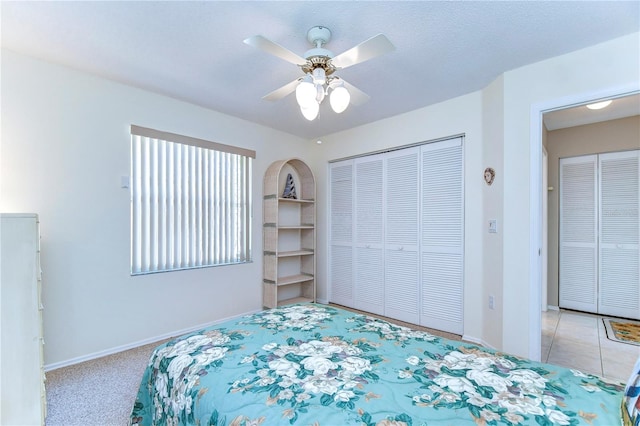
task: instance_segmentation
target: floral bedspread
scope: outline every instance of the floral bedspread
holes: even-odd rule
[[[620,425],[620,409],[624,385],[561,367],[534,362],[461,342],[445,339],[337,308],[315,304],[300,304],[259,312],[172,340],[154,351],[144,375],[130,418],[131,425],[319,425],[521,425]]]

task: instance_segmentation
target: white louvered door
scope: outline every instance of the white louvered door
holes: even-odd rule
[[[438,143],[421,146],[422,187],[421,196],[421,278],[421,311],[420,324],[429,327],[458,334],[463,334],[463,226],[464,222],[463,209],[464,192],[463,185],[463,155],[461,138]]]
[[[388,153],[385,160],[386,168],[385,190],[386,196],[385,235],[385,315],[415,324],[419,323],[419,267],[418,256],[420,173],[419,168],[420,150],[418,146]]]
[[[349,160],[338,163],[331,164],[330,173],[330,213],[331,217],[330,236],[330,285],[332,302],[350,307],[354,307],[354,290],[353,286],[354,278],[353,268],[354,264],[353,251],[353,205],[354,201],[353,186],[353,160]]]
[[[331,302],[458,334],[463,334],[463,160],[462,137],[338,162],[330,164],[330,273]]]
[[[629,151],[616,153],[600,154],[599,159],[599,202],[600,231],[599,246],[599,268],[598,313],[615,316],[640,319],[640,256],[639,252],[640,228],[639,212],[640,208],[640,182],[639,151]]]
[[[377,155],[354,159],[355,173],[355,241],[355,308],[384,316],[384,220],[384,195],[383,191],[384,173],[384,162],[382,156]]]
[[[597,278],[598,274],[597,243],[597,155],[560,159],[560,189],[559,246],[559,297],[560,307],[591,312],[597,312]]]

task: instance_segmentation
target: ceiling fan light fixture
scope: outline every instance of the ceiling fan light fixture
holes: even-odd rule
[[[340,113],[344,112],[347,108],[350,102],[350,94],[344,85],[340,84],[331,91],[330,98],[330,104],[332,108],[335,113]]]
[[[324,85],[326,82],[326,73],[323,67],[318,67],[312,70],[313,82],[317,85]]]
[[[298,105],[302,108],[306,108],[310,106],[314,103],[317,103],[316,98],[317,94],[317,90],[315,86],[312,81],[311,77],[307,75],[301,81],[296,88],[296,98]]]
[[[303,57],[272,41],[260,35],[247,38],[244,42],[249,45],[260,49],[299,67],[304,76],[290,82],[266,95],[263,99],[271,101],[279,100],[295,91],[297,102],[304,117],[308,120],[313,120],[318,116],[320,105],[325,97],[329,96],[332,109],[337,113],[344,112],[353,99],[354,105],[360,105],[368,100],[369,96],[355,87],[345,82],[335,75],[336,71],[364,62],[396,49],[388,38],[382,34],[372,37],[344,52],[336,56],[323,46],[331,40],[331,32],[328,28],[321,26],[314,26],[307,33],[307,39],[314,47],[306,52]]]
[[[316,98],[315,98],[318,104],[322,103],[322,102],[324,99],[326,94],[325,89],[326,88],[322,85],[317,84],[316,87]]]
[[[313,121],[318,115],[319,111],[319,105],[318,103],[314,101],[307,107],[300,107],[303,117],[309,121]]]
[[[591,104],[586,105],[588,109],[595,110],[603,109],[604,108],[608,106],[612,103],[612,100],[606,100],[604,101],[598,102]]]

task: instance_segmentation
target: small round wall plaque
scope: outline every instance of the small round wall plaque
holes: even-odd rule
[[[493,183],[495,176],[495,170],[492,168],[486,168],[484,171],[484,179],[487,184],[487,185],[491,185]]]

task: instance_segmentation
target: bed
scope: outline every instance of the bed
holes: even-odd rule
[[[316,304],[298,304],[258,312],[171,340],[155,349],[144,373],[130,419],[130,425],[288,425],[368,425],[390,426],[413,425],[570,425],[587,424],[612,426],[621,424],[625,385],[574,370],[531,361],[463,342],[446,339],[331,306]]]

